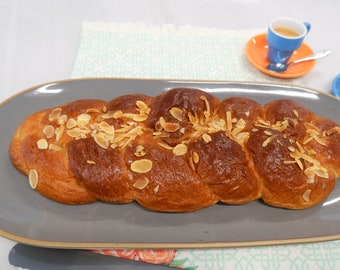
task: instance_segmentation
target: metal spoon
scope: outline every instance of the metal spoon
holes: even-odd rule
[[[276,72],[283,72],[291,65],[305,61],[315,60],[316,59],[324,57],[330,54],[330,51],[328,50],[322,50],[324,51],[319,51],[308,56],[291,62],[287,64],[281,63],[275,63],[269,64],[266,68],[269,70]]]

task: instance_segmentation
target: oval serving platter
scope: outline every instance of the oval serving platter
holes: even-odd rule
[[[288,210],[275,208],[265,205],[260,201],[255,201],[246,205],[228,205],[218,204],[193,213],[159,213],[146,210],[135,203],[117,205],[98,202],[93,204],[72,206],[60,204],[43,197],[29,187],[27,177],[16,170],[11,163],[8,154],[9,143],[16,129],[26,116],[39,110],[55,106],[78,99],[98,99],[109,100],[116,96],[131,93],[141,93],[153,96],[175,87],[186,87],[197,88],[209,92],[221,99],[232,96],[240,96],[252,98],[262,104],[277,99],[293,99],[312,110],[316,113],[340,123],[340,102],[336,98],[312,89],[288,85],[242,82],[168,81],[158,80],[104,79],[83,79],[53,82],[33,87],[1,103],[0,110],[1,142],[0,147],[0,235],[18,242],[35,246],[65,248],[192,248],[231,247],[302,243],[340,239],[340,185],[338,184],[327,200],[317,206],[303,210]]]

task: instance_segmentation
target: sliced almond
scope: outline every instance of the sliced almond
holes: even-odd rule
[[[49,121],[51,122],[58,119],[62,111],[62,109],[60,108],[56,108],[52,110],[48,117]]]
[[[212,140],[211,136],[206,133],[205,132],[202,136],[203,141],[206,143],[208,143],[212,141]]]
[[[53,137],[55,133],[54,134],[55,130],[54,127],[51,125],[46,125],[45,127],[44,125],[43,132],[46,137],[47,138],[51,138]]]
[[[77,128],[70,129],[66,131],[67,135],[73,138],[85,138],[87,134],[90,134],[91,132],[91,130],[83,128],[81,128],[75,127]]]
[[[294,115],[298,118],[299,118],[299,114],[297,110],[293,110]]]
[[[59,126],[59,127],[55,129],[56,141],[60,141],[60,140],[63,135],[65,130],[65,126]]]
[[[134,182],[133,187],[140,190],[144,189],[148,184],[149,182],[148,178],[144,177],[144,178],[139,179]]]
[[[159,142],[158,145],[159,145],[163,148],[169,150],[173,150],[173,147],[168,144],[163,142]]]
[[[306,182],[308,184],[314,184],[315,182],[315,178],[313,177],[309,178],[308,178]]]
[[[188,149],[187,145],[182,143],[180,144],[178,144],[174,147],[173,152],[174,154],[178,156],[183,155],[185,155],[187,153]]]
[[[136,148],[136,150],[134,154],[136,157],[141,157],[146,155],[146,152],[144,150],[144,146],[140,145],[139,144]]]
[[[66,127],[69,129],[71,129],[77,126],[77,121],[73,118],[69,118],[66,124]]]
[[[326,141],[324,139],[317,136],[311,135],[315,141],[317,141],[320,145],[325,146],[327,145]]]
[[[273,135],[273,133],[269,130],[265,130],[264,133],[265,134],[269,136]]]
[[[139,159],[141,160],[137,160],[131,163],[130,167],[133,172],[140,173],[145,173],[149,172],[152,168],[153,163],[152,162],[151,160],[147,159]]]
[[[98,114],[102,112],[98,109],[94,108],[89,108],[91,109],[87,109],[86,112],[87,113],[98,113]]]
[[[310,136],[303,141],[303,145],[305,145],[309,143],[309,142],[313,140],[313,137]]]
[[[101,119],[112,119],[112,118],[116,119],[120,118],[123,114],[122,111],[116,111],[114,112],[106,112],[106,113],[101,115],[101,117],[100,115]]]
[[[29,180],[29,184],[32,189],[36,189],[36,186],[37,188],[39,178],[38,173],[35,169],[31,169],[29,172],[28,176]]]
[[[277,135],[273,135],[269,137],[262,143],[262,147],[266,147],[269,143],[275,139],[276,139]]]
[[[65,113],[64,115],[61,115],[58,117],[58,121],[57,121],[59,125],[63,125],[68,121],[68,117]]]
[[[193,162],[196,164],[198,163],[200,159],[199,156],[197,152],[193,152],[192,155]]]
[[[148,116],[147,114],[135,114],[135,116],[134,114],[132,118],[134,122],[135,121],[138,122],[142,122],[146,120],[147,120]]]
[[[91,115],[87,114],[81,114],[77,117],[77,121],[76,119],[78,127],[84,127],[89,124],[89,123],[91,119]]]
[[[206,110],[205,112],[204,110],[204,115],[206,119],[210,117],[211,113],[210,105],[206,97],[204,96],[202,96],[199,98],[205,102]]]
[[[158,193],[160,185],[158,185],[153,189],[155,190],[153,190],[155,194]]]
[[[195,172],[196,171],[196,167],[192,157],[191,155],[188,159],[189,165],[191,169]]]
[[[61,151],[62,149],[59,145],[53,144],[49,144],[48,149],[54,151]]]
[[[40,139],[37,141],[37,145],[38,149],[39,149],[43,150],[48,149],[48,143],[46,139]]]
[[[148,106],[145,104],[146,103],[140,100],[137,100],[136,102],[136,106],[140,109],[144,110],[148,109]]]
[[[231,111],[226,111],[226,118],[227,130],[230,130],[231,132],[232,128],[232,118]]]
[[[336,126],[326,131],[326,135],[329,136],[336,133],[340,133],[340,127],[338,126]]]
[[[177,131],[179,128],[180,127],[178,123],[166,122],[163,117],[160,117],[159,122],[161,126],[166,132],[171,132],[169,133]]]
[[[317,135],[317,136],[321,134],[320,133],[318,130],[311,129],[307,129],[306,132],[306,133],[310,134]]]
[[[291,152],[295,152],[297,150],[292,146],[288,146],[288,150]]]
[[[99,123],[98,126],[99,130],[105,132],[107,134],[114,134],[115,132],[115,130],[113,126],[108,124],[107,122],[103,121]]]
[[[106,139],[105,134],[99,133],[94,136],[94,138],[95,142],[101,147],[105,149],[107,149],[110,145],[109,141]]]
[[[316,171],[316,175],[322,178],[326,178],[325,179],[329,178],[329,176],[327,170],[324,168],[318,168]]]
[[[308,189],[303,193],[302,197],[304,201],[309,202],[310,201],[311,191],[312,190]]]
[[[176,120],[181,121],[183,120],[183,110],[179,108],[175,107],[172,107],[169,112],[170,112],[170,113]]]
[[[304,170],[304,168],[303,164],[300,159],[296,159],[296,162],[301,170]]]
[[[294,160],[286,160],[282,162],[286,165],[296,164],[296,161]]]
[[[188,116],[189,120],[192,125],[200,123],[199,122],[199,120],[196,114],[194,115],[190,112],[189,111]]]
[[[301,158],[311,163],[313,163],[314,159],[308,155],[306,154],[301,154]]]

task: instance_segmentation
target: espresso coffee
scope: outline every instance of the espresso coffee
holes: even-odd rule
[[[274,31],[279,34],[287,37],[295,37],[300,36],[295,31],[288,28],[281,27],[278,27],[274,28]]]

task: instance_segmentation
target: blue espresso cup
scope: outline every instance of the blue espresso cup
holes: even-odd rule
[[[312,24],[305,22],[301,22],[297,20],[290,18],[278,18],[271,21],[270,25],[269,25],[266,38],[268,43],[268,61],[272,63],[287,63],[293,52],[300,47],[305,37],[310,30]]]

